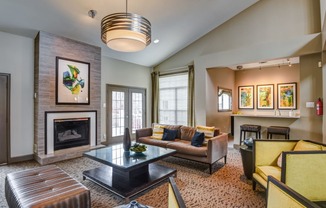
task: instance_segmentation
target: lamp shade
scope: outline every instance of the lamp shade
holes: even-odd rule
[[[110,48],[117,51],[126,52],[134,52],[142,50],[151,43],[151,25],[149,21],[145,18],[139,15],[130,13],[115,13],[107,16],[102,19],[101,24],[101,38],[104,43]]]

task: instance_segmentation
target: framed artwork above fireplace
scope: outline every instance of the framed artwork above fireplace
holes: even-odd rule
[[[56,57],[56,104],[71,105],[90,105],[90,63],[60,57]]]

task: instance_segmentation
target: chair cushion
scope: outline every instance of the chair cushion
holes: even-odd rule
[[[137,140],[141,143],[157,146],[166,148],[168,143],[172,141],[166,141],[157,139],[153,139],[150,137],[142,137]]]
[[[189,155],[198,156],[207,157],[207,146],[197,147],[191,145],[189,141],[181,140],[176,139],[174,142],[170,142],[167,144],[167,148],[169,148],[177,150],[179,154],[180,153]]]
[[[162,140],[168,141],[172,141],[175,140],[176,136],[177,136],[178,130],[172,130],[165,128],[164,129]]]
[[[205,138],[205,134],[202,132],[195,132],[195,133],[191,141],[191,145],[197,147],[201,147],[203,143]]]
[[[279,180],[281,180],[281,168],[277,166],[257,166],[256,168],[256,172],[265,180],[267,181],[269,175],[273,176],[274,177]]]
[[[307,141],[300,140],[300,142],[299,140],[293,150],[296,151],[301,151],[316,150],[322,150],[322,146],[321,145],[310,142],[305,142]]]

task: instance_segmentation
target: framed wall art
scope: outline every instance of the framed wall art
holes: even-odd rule
[[[267,110],[270,109],[274,109],[274,85],[272,84],[269,84],[265,85],[257,85],[257,109]]]
[[[238,93],[239,99],[238,108],[241,109],[254,109],[254,86],[252,85],[248,86],[239,86],[238,89]]]
[[[56,104],[63,104],[67,105],[71,104],[76,105],[76,104],[81,105],[90,105],[90,63],[59,57],[56,57]]]
[[[282,110],[283,109],[289,109],[287,110],[295,109],[297,108],[296,101],[296,84],[295,82],[293,83],[281,83],[277,84],[277,88],[278,104],[277,108]]]

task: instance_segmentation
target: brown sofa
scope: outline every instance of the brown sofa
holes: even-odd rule
[[[136,130],[136,142],[173,149],[177,150],[177,152],[174,156],[204,163],[209,164],[209,169],[210,175],[212,172],[212,165],[216,162],[224,157],[224,161],[226,164],[227,153],[228,147],[228,137],[226,133],[220,133],[219,129],[215,129],[214,133],[214,137],[207,139],[201,147],[196,147],[191,145],[191,140],[197,128],[178,125],[165,125],[165,128],[169,129],[178,130],[177,137],[174,141],[168,141],[156,139],[152,139],[153,129],[151,128],[145,128]]]

